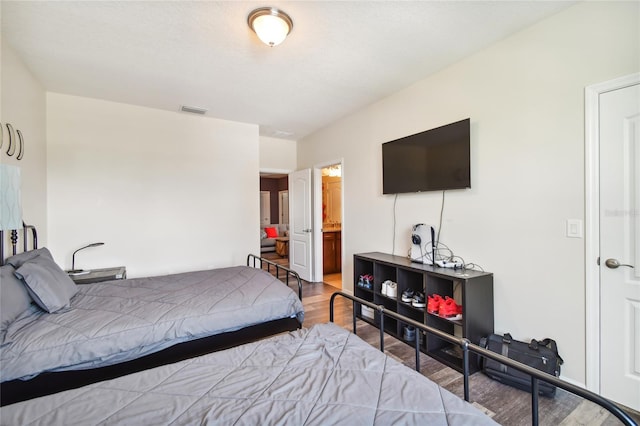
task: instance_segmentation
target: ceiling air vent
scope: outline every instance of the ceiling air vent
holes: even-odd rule
[[[181,111],[191,113],[203,115],[207,112],[207,109],[189,106],[184,106],[184,104],[181,108]]]
[[[273,135],[274,137],[281,138],[287,138],[292,136],[295,134],[292,132],[280,130],[276,130]]]

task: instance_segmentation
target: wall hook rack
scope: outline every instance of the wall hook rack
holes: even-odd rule
[[[23,158],[24,154],[24,143],[22,133],[19,129],[15,129],[18,136],[19,149],[18,153],[16,157],[17,160],[21,160]]]
[[[0,125],[0,150],[3,144],[4,128],[6,127],[8,134],[8,146],[6,152],[7,156],[12,156],[16,155],[16,160],[22,160],[25,151],[24,146],[24,138],[22,132],[18,129],[14,130],[13,126],[9,123],[5,123],[3,127],[1,122]],[[17,155],[15,154],[17,149]]]
[[[6,123],[6,127],[8,132],[9,138],[9,142],[8,147],[6,152],[8,156],[13,156],[13,155],[15,151],[15,146],[13,145],[14,135],[14,131],[13,127],[10,123]]]

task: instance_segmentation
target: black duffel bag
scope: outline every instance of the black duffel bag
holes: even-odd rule
[[[506,333],[502,336],[493,334],[481,339],[480,346],[484,347],[489,350],[544,372],[558,377],[560,373],[560,367],[563,361],[558,352],[556,342],[549,338],[539,341],[534,339],[529,343],[514,340],[510,334]],[[531,392],[531,376],[488,358],[480,357],[480,364],[482,371],[491,378],[506,384],[526,391]],[[555,395],[556,387],[541,380],[538,382],[539,394],[551,397]]]

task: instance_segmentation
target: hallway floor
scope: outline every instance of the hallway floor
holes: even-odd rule
[[[331,286],[341,290],[342,288],[342,274],[343,273],[339,272],[338,273],[328,274],[324,275],[323,280],[323,282],[330,285]]]

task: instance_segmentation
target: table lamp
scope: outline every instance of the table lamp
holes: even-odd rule
[[[103,243],[105,242],[97,242],[82,247],[74,251],[72,257],[72,269],[67,271],[70,274],[83,272],[83,269],[75,269],[75,254],[79,251],[87,248],[100,246],[105,244]]]

